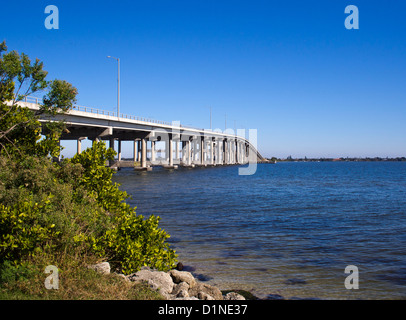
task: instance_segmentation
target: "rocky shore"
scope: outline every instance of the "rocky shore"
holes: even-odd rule
[[[224,294],[216,287],[202,282],[195,278],[190,272],[184,271],[180,271],[175,269],[165,272],[152,269],[148,267],[144,267],[139,271],[130,275],[118,274],[116,275],[122,277],[124,281],[135,282],[145,282],[154,290],[158,291],[166,300],[246,300],[242,295],[236,292],[228,292]],[[96,271],[105,274],[110,274],[110,266],[108,262],[103,262],[89,267]]]

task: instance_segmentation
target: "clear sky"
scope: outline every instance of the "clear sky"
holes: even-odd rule
[[[10,50],[15,50],[43,60],[50,79],[65,79],[78,88],[78,104],[116,111],[117,99],[117,66],[115,61],[105,56],[112,55],[121,58],[121,112],[168,121],[179,120],[182,124],[205,128],[210,128],[210,106],[212,110],[212,127],[224,130],[226,115],[228,128],[258,129],[258,150],[265,156],[287,157],[406,156],[406,2],[395,0],[279,1],[165,0],[78,1],[74,0],[30,1],[4,1],[1,6],[0,40],[5,39]],[[344,8],[351,3],[359,8],[359,30],[347,30],[344,25],[345,17]],[[56,5],[59,10],[59,30],[47,30],[43,23],[47,16],[44,12],[46,5]],[[67,144],[67,152],[74,150],[72,144]]]

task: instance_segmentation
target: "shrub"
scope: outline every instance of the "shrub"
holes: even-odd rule
[[[6,260],[10,260],[17,263],[24,257],[28,255],[35,255],[35,253],[41,252],[43,247],[49,244],[50,241],[58,236],[59,232],[54,230],[55,224],[45,224],[41,223],[40,212],[44,206],[48,205],[49,199],[41,203],[33,203],[32,200],[16,203],[13,207],[6,207],[0,203],[0,262]]]
[[[166,241],[170,236],[158,227],[160,217],[152,216],[147,218],[136,215],[135,209],[125,202],[128,197],[127,193],[119,190],[119,185],[112,182],[113,170],[105,166],[105,162],[114,155],[114,151],[106,148],[104,142],[99,142],[70,160],[66,160],[59,164],[52,163],[49,159],[27,156],[20,160],[1,158],[0,177],[0,263],[5,260],[19,261],[44,251],[68,252],[72,255],[83,255],[92,254],[108,260],[118,269],[125,273],[135,272],[145,265],[161,270],[168,270],[176,265],[176,255]]]
[[[102,252],[109,256],[113,262],[119,262],[119,267],[123,273],[127,274],[138,271],[142,266],[149,266],[156,269],[166,271],[176,266],[176,256],[175,251],[171,249],[166,241],[170,237],[164,230],[157,228],[160,218],[153,215],[146,219],[142,215],[126,214],[116,219],[117,225],[112,229],[106,231],[105,236],[98,240],[98,248],[105,248]]]
[[[124,273],[130,273],[135,272],[145,265],[161,270],[168,270],[175,267],[177,256],[165,241],[170,237],[164,230],[157,228],[160,218],[153,215],[145,219],[142,215],[136,216],[135,209],[123,201],[128,198],[127,193],[119,190],[119,185],[112,182],[113,170],[105,166],[106,161],[112,160],[115,152],[111,149],[107,150],[104,142],[94,142],[92,147],[72,158],[70,163],[80,163],[84,170],[78,183],[91,193],[97,201],[99,205],[109,212],[113,227],[105,231],[104,235],[97,237],[91,237],[94,251],[102,256],[106,256]]]

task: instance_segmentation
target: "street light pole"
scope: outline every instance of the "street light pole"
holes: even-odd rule
[[[212,109],[210,105],[210,130],[212,130]]]
[[[118,70],[117,87],[117,114],[118,120],[120,117],[120,59],[115,57],[109,56],[106,57],[108,58],[112,58],[117,60],[118,64]]]

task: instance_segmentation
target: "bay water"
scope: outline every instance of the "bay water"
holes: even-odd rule
[[[256,173],[251,176],[238,176],[238,166],[169,170],[157,168],[150,172],[137,172],[129,168],[124,168],[115,174],[113,179],[133,198],[127,201],[137,208],[137,213],[146,216],[153,214],[161,217],[160,226],[171,235],[169,242],[179,255],[179,261],[199,279],[222,289],[242,289],[250,291],[262,299],[406,299],[406,162],[282,162],[275,164],[258,164]],[[358,268],[359,289],[346,289],[345,278],[356,274],[345,273],[345,268],[350,265]]]

